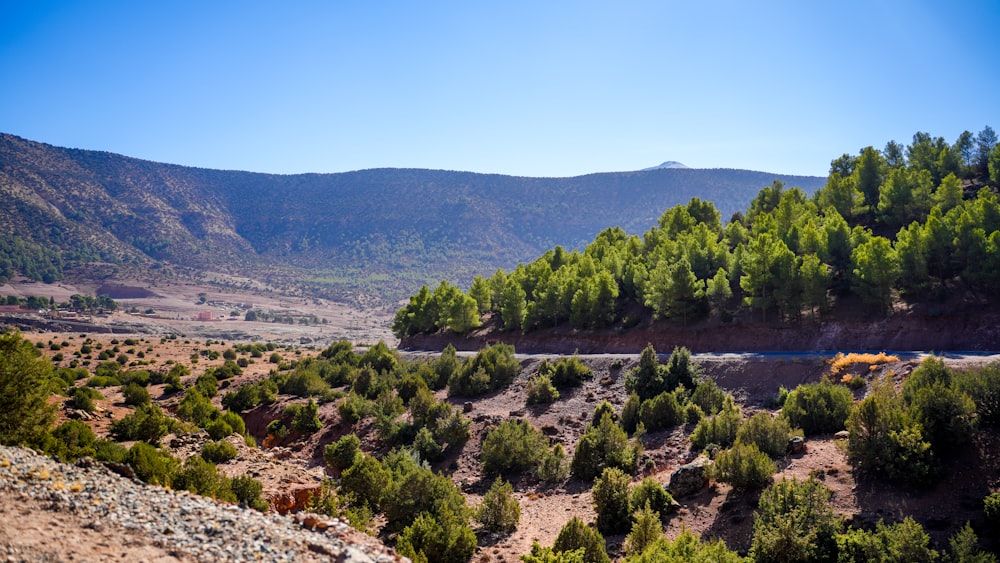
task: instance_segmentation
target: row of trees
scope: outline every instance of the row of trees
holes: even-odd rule
[[[582,252],[555,247],[533,262],[519,265],[510,273],[499,269],[491,278],[475,277],[466,293],[444,280],[433,292],[425,286],[396,314],[392,330],[400,337],[446,329],[460,334],[479,326],[483,315],[491,312],[502,329],[526,331],[568,323],[581,330],[618,325],[626,328],[637,321],[636,309],[686,325],[714,311],[727,316],[745,305],[765,320],[795,321],[827,312],[839,298],[853,294],[885,314],[901,296],[909,300],[941,299],[956,291],[968,292],[981,299],[996,298],[1000,279],[1000,210],[995,190],[1000,169],[1000,147],[991,128],[975,136],[964,133],[954,145],[920,132],[906,149],[891,141],[882,151],[866,146],[857,156],[845,155],[833,162],[827,185],[810,197],[798,188],[786,189],[779,181],[761,190],[744,214],[736,213],[724,227],[714,204],[697,199],[665,211],[656,225],[639,238],[616,227],[601,232]]]

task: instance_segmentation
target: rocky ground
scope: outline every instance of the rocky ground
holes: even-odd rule
[[[293,518],[272,512],[265,514],[193,495],[147,485],[117,475],[100,464],[84,459],[74,465],[61,464],[27,449],[0,447],[0,536],[0,555],[11,561],[305,561],[386,562],[403,560],[376,540],[351,528],[338,520],[300,514]]]

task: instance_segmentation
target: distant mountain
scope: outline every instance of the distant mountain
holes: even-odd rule
[[[580,249],[610,225],[640,234],[652,226],[665,209],[697,197],[715,202],[724,219],[745,208],[759,189],[777,180],[813,193],[826,179],[727,169],[660,168],[644,171],[594,174],[570,178],[535,178],[422,169],[375,169],[344,173],[280,175],[204,169],[145,161],[109,153],[56,147],[0,133],[0,244],[55,250],[64,262],[97,261],[121,264],[168,264],[251,275],[279,271],[318,294],[336,298],[364,293],[396,298],[410,294],[422,284],[447,279],[466,287],[474,273],[488,274],[534,258],[554,245]]]
[[[689,167],[680,162],[674,161],[666,161],[661,164],[657,166],[642,169],[642,171],[647,171],[663,169],[688,169]]]

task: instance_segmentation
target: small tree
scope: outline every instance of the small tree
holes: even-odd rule
[[[782,409],[782,414],[792,426],[801,428],[807,435],[836,432],[845,428],[845,423],[853,405],[853,396],[850,390],[843,386],[825,380],[819,383],[800,385],[789,393]]]
[[[553,545],[553,551],[558,553],[565,552],[572,552],[579,549],[584,549],[584,563],[611,563],[606,551],[605,540],[598,531],[585,525],[578,517],[574,516],[560,531]]]
[[[41,355],[17,331],[0,334],[0,443],[13,445],[37,443],[48,430],[54,419],[54,406],[47,405],[47,400],[51,391],[51,363],[39,357]]]
[[[547,439],[525,419],[510,419],[504,421],[496,428],[490,432],[482,442],[482,461],[485,472],[493,474],[506,473],[519,473],[537,465],[547,450]]]
[[[776,464],[753,444],[748,445],[737,443],[732,448],[722,451],[717,455],[713,471],[714,475],[717,480],[731,484],[737,490],[759,489],[771,482],[772,477],[777,470]]]
[[[492,532],[510,533],[516,529],[520,516],[520,504],[513,495],[513,489],[510,483],[498,477],[484,497],[475,514],[476,520],[482,524],[484,528]]]
[[[597,527],[603,534],[615,534],[627,531],[630,524],[629,487],[632,479],[618,468],[612,467],[604,469],[601,475],[595,482],[592,491],[594,506],[597,516]]]
[[[663,537],[663,527],[660,518],[660,514],[652,509],[648,503],[642,508],[634,513],[634,521],[632,524],[631,531],[626,538],[625,550],[628,555],[637,555],[642,553],[646,547]]]
[[[773,458],[781,456],[786,452],[788,441],[792,433],[787,420],[781,417],[773,417],[767,412],[758,412],[743,424],[738,431],[736,437],[736,442],[747,444],[754,444],[763,452]]]
[[[675,510],[674,499],[665,488],[651,477],[645,477],[641,483],[632,490],[629,504],[631,513],[635,513],[648,505],[652,511],[664,516]]]
[[[324,450],[324,459],[329,466],[338,471],[343,471],[352,466],[361,457],[360,447],[361,441],[354,433],[344,435],[335,442],[331,444],[327,444]]]
[[[611,413],[604,413],[596,425],[589,426],[577,445],[571,465],[572,474],[584,480],[591,480],[600,474],[607,467],[616,467],[630,474],[635,471],[637,465],[638,449],[636,445],[630,442],[624,430],[618,425],[614,421]]]
[[[761,495],[754,521],[751,555],[754,561],[769,562],[812,561],[828,561],[836,558],[836,543],[835,538],[837,519],[829,504],[831,493],[827,487],[811,477],[808,481],[787,480],[783,479],[765,490]]]

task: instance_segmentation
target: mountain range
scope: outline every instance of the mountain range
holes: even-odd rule
[[[155,264],[243,274],[279,271],[319,296],[348,299],[363,292],[395,300],[411,293],[422,284],[447,279],[465,287],[475,273],[487,274],[534,258],[551,247],[582,248],[600,231],[613,225],[641,235],[666,209],[696,197],[714,202],[725,218],[745,208],[759,189],[777,180],[811,193],[825,184],[825,178],[729,169],[692,169],[670,162],[650,170],[591,174],[566,178],[538,178],[424,169],[373,169],[342,173],[281,175],[195,168],[147,161],[111,153],[58,147],[0,133],[0,246],[22,248],[55,254],[60,267],[86,262],[147,265]]]

